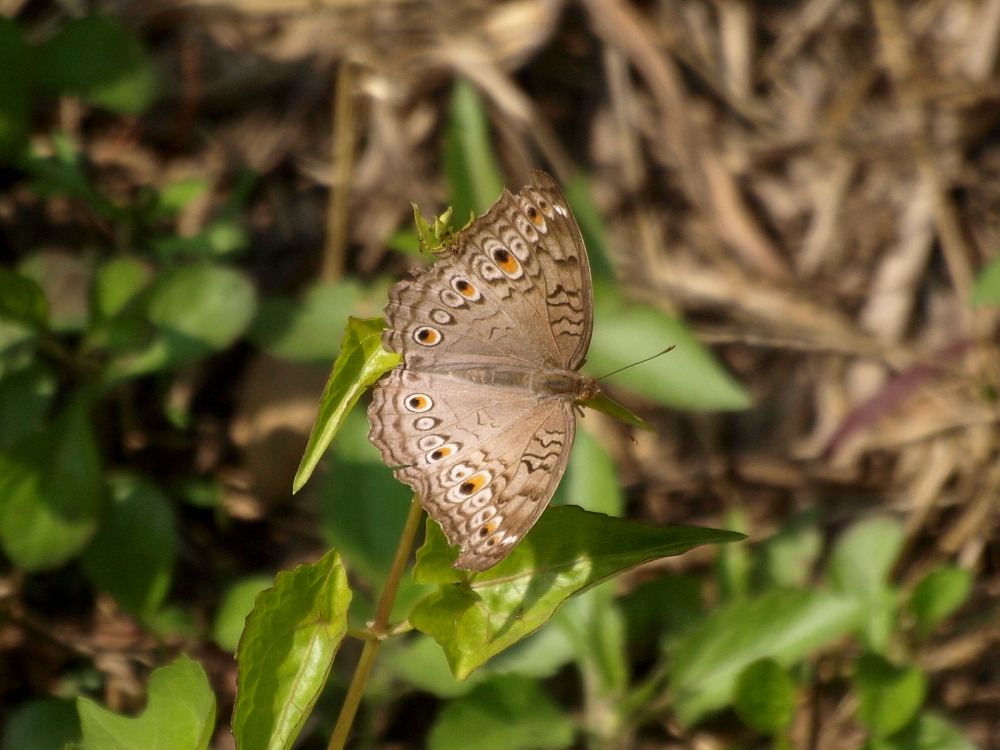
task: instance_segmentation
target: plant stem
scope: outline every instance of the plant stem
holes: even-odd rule
[[[368,630],[374,637],[365,641],[362,653],[343,703],[340,714],[326,750],[343,750],[345,745],[379,649],[387,633],[390,613],[405,570],[421,518],[421,508],[418,495],[414,495],[393,563],[380,599],[374,620]]]

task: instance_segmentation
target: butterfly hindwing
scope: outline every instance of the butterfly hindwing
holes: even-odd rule
[[[457,566],[471,570],[482,570],[498,562],[520,540],[542,512],[564,473],[576,427],[571,403],[539,399],[530,393],[472,383],[442,374],[395,369],[375,392],[370,412],[377,415],[370,437],[399,479],[419,493],[426,511],[440,524],[450,544],[463,546]]]

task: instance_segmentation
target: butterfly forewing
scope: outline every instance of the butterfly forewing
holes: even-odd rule
[[[575,374],[585,357],[592,330],[592,289],[589,265],[582,237],[560,189],[550,176],[536,171],[532,184],[515,195],[505,191],[493,207],[459,234],[435,265],[390,289],[383,346],[403,356],[403,363],[378,384],[370,410],[371,440],[399,478],[418,492],[428,513],[440,523],[450,543],[462,546],[456,567],[480,571],[500,561],[527,532],[548,503],[564,471],[575,432],[574,394],[597,390],[591,379]]]

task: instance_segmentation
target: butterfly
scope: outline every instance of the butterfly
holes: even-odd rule
[[[382,348],[402,355],[402,362],[376,385],[368,413],[371,424],[369,438],[399,480],[413,487],[427,513],[439,523],[449,543],[462,548],[454,567],[474,571],[486,570],[505,558],[532,527],[549,502],[565,470],[575,436],[577,404],[598,396],[598,382],[578,372],[585,359],[593,329],[593,300],[590,267],[583,239],[562,190],[549,174],[533,171],[531,184],[514,194],[505,190],[493,206],[459,233],[439,254],[437,263],[394,285],[389,292]]]

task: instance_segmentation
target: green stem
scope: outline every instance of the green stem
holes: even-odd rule
[[[421,519],[421,508],[418,495],[414,496],[393,563],[377,608],[375,618],[369,629],[373,637],[365,641],[361,656],[342,706],[340,714],[326,750],[343,750],[345,745],[379,649],[388,632],[388,623],[392,607],[405,570]]]

